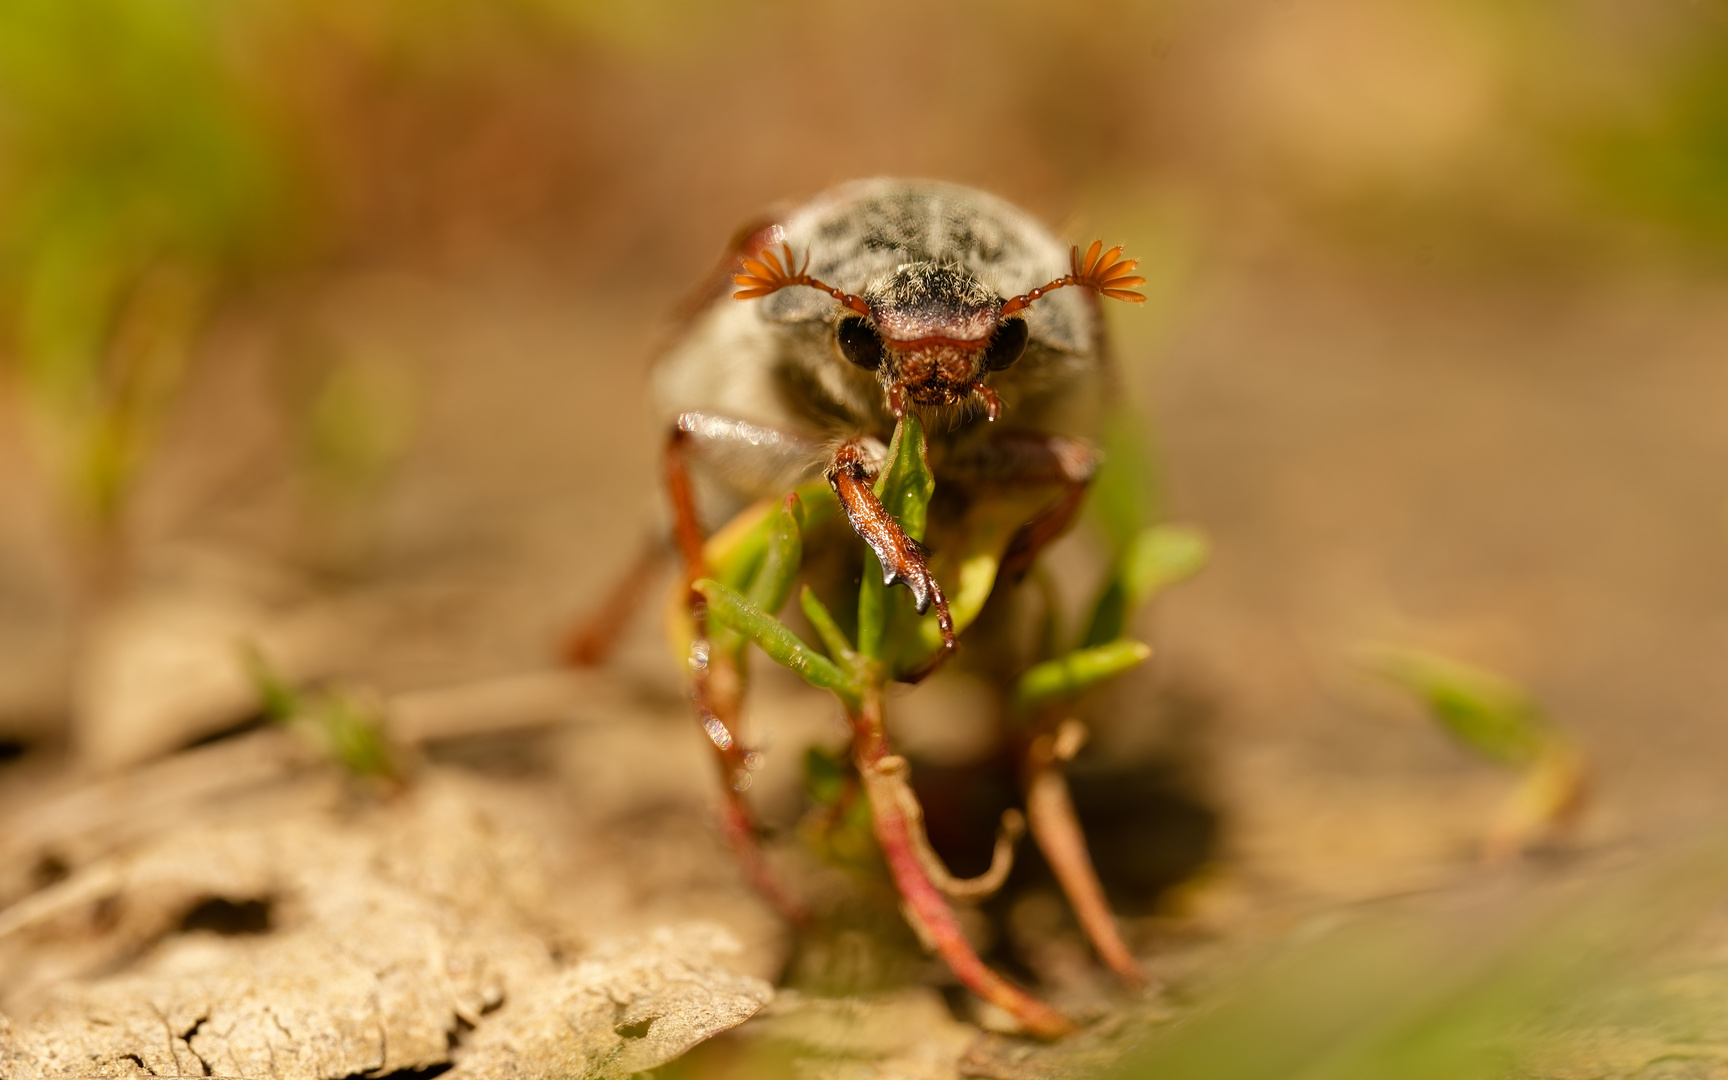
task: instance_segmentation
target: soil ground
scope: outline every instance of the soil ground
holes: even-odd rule
[[[662,1060],[730,1022],[687,1025],[633,1059],[641,1017],[749,1016],[772,980],[840,965],[845,940],[799,945],[743,886],[712,830],[709,772],[651,611],[604,675],[557,673],[556,642],[660,518],[646,376],[669,320],[658,292],[576,293],[530,267],[502,262],[434,273],[359,275],[323,283],[309,303],[324,349],[395,362],[413,374],[415,436],[390,481],[341,514],[309,512],[305,493],[267,468],[285,438],[268,383],[268,312],[225,325],[170,431],[162,466],[139,506],[136,583],[80,659],[86,730],[17,723],[21,756],[0,768],[0,1004],[18,1041],[55,1019],[125,1012],[114,1002],[173,995],[200,1063],[256,1061],[199,1026],[238,1012],[198,967],[198,950],[230,950],[265,971],[272,937],[349,941],[360,926],[426,926],[417,942],[347,957],[362,982],[441,949],[476,966],[460,977],[434,961],[418,976],[451,984],[377,1009],[435,1033],[386,1045],[271,1066],[279,1077],[505,1067],[494,1028],[533,1050],[523,999],[578,1015],[582,993],[610,994],[586,1068],[618,1074]],[[1112,1059],[1122,1020],[1183,1016],[1263,951],[1387,909],[1443,912],[1487,938],[1614,867],[1646,867],[1721,828],[1728,647],[1728,307],[1719,284],[1647,278],[1532,288],[1456,277],[1264,236],[1208,255],[1152,325],[1115,311],[1131,388],[1152,425],[1169,517],[1205,529],[1215,554],[1203,576],[1162,598],[1144,628],[1158,652],[1147,670],[1100,705],[1097,742],[1076,778],[1130,761],[1161,777],[1159,798],[1098,805],[1179,847],[1186,884],[1141,901],[1129,929],[1168,992],[1135,1002],[1110,989],[1034,886],[992,932],[1054,943],[1016,969],[1072,1008],[1110,1020],[1066,1058],[979,1032],[997,1021],[948,989],[888,923],[849,984],[868,995],[832,998],[795,989],[685,1067],[717,1074],[777,1039],[835,1075],[1051,1075]],[[1362,676],[1347,659],[1367,639],[1418,643],[1517,677],[1590,754],[1593,796],[1576,834],[1529,866],[1483,868],[1477,848],[1511,778],[1453,745],[1408,700]],[[293,675],[361,683],[383,695],[419,762],[405,791],[355,788],[282,732],[250,729],[244,677],[204,675],[246,634],[279,649]],[[14,470],[1,537],[8,574],[0,685],[19,718],[49,718],[70,656],[43,644],[75,619],[41,502]],[[1567,1055],[1592,1038],[1599,1075],[1720,1075],[1728,1044],[1700,1031],[1648,1035],[1587,1015],[1538,1075],[1573,1076]],[[755,718],[770,757],[759,798],[784,823],[795,813],[801,745],[835,738],[824,699],[769,674]],[[1666,946],[1695,980],[1687,1000],[1717,1001],[1709,903],[1673,915],[1694,936]],[[567,984],[574,957],[662,955],[637,944],[668,926],[665,967]],[[147,1055],[111,1052],[102,1070],[156,1072]],[[1651,1072],[1683,1043],[1688,1072]],[[700,989],[675,1000],[654,989],[668,978]],[[1057,556],[1085,563],[1078,541]]]

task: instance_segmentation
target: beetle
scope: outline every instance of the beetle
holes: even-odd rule
[[[1065,247],[1025,211],[982,191],[942,182],[874,179],[850,182],[740,230],[677,340],[661,359],[654,376],[655,405],[668,433],[664,462],[675,544],[683,565],[692,700],[728,791],[721,824],[755,885],[792,919],[804,912],[764,867],[744,791],[758,759],[736,736],[743,677],[708,640],[708,525],[721,525],[743,507],[824,478],[851,529],[877,558],[885,585],[904,584],[919,615],[933,611],[940,640],[928,660],[898,676],[916,682],[956,652],[960,637],[944,585],[931,569],[931,552],[909,533],[873,489],[899,425],[916,415],[936,487],[960,505],[988,502],[1007,491],[1039,493],[1003,548],[993,582],[1015,581],[1074,519],[1099,460],[1093,437],[1110,388],[1099,300],[1143,301],[1135,262],[1119,247]],[[1101,955],[1131,984],[1145,981],[1110,922],[1063,789],[1050,831],[1067,856],[1050,858]],[[1014,1012],[1034,1031],[1057,1034],[1067,1022],[984,969],[947,913],[915,898],[897,876],[910,911],[924,904],[923,929],[969,986]],[[859,750],[859,769],[874,804],[909,797],[903,760],[888,753],[878,714],[870,753]],[[1051,735],[1026,751],[1046,767],[1062,755]],[[889,837],[878,819],[877,833],[887,855]]]
[[[1095,427],[1106,382],[1097,296],[1142,303],[1135,261],[1095,241],[1086,252],[1064,248],[1028,214],[990,194],[950,184],[879,179],[843,184],[778,220],[743,231],[733,255],[735,293],[713,299],[660,364],[655,381],[658,408],[680,454],[690,451],[721,466],[715,479],[735,500],[771,494],[824,471],[854,528],[878,555],[887,577],[909,587],[921,613],[934,604],[943,622],[946,651],[956,647],[942,587],[929,572],[926,560],[870,495],[867,485],[896,420],[910,408],[930,413],[937,480],[961,485],[1049,483],[1066,489],[1063,498],[1013,542],[1009,576],[1022,571],[1073,518],[1097,459],[1083,439]],[[1066,260],[1069,273],[1051,276]]]

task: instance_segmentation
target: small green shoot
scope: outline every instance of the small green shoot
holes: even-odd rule
[[[945,895],[959,896],[959,886],[930,849],[922,827],[922,812],[905,781],[906,761],[891,751],[883,717],[884,684],[892,677],[913,671],[929,660],[928,616],[918,617],[908,590],[889,590],[873,551],[865,553],[856,627],[857,648],[809,586],[801,590],[800,606],[830,655],[819,653],[780,621],[769,606],[783,603],[799,558],[797,500],[791,499],[778,526],[753,521],[732,546],[741,551],[743,537],[762,533],[760,569],[744,589],[714,578],[702,578],[691,586],[705,599],[712,635],[719,627],[753,642],[773,660],[841,700],[853,729],[856,780],[831,759],[814,754],[806,758],[806,778],[821,813],[809,816],[809,838],[817,849],[848,858],[864,846],[853,841],[873,834],[909,911],[908,916],[970,989],[1014,1014],[1031,1031],[1051,1036],[1071,1029],[1071,1021],[986,968],[964,936]],[[1033,667],[1014,687],[1013,698],[1022,711],[1077,694],[1146,660],[1151,650],[1140,642],[1118,640]],[[874,492],[912,540],[923,541],[934,484],[918,419],[909,416],[898,425]],[[1003,546],[1013,530],[1006,517],[993,528],[974,528],[970,544],[954,545],[962,554],[959,596],[968,620],[980,610],[994,584]],[[1157,579],[1138,560],[1133,583]]]
[[[348,690],[335,689],[314,699],[310,716],[329,754],[355,776],[395,779],[399,777],[378,704],[367,695]]]
[[[749,570],[743,581],[728,582],[733,588],[740,589],[752,604],[766,613],[777,613],[786,603],[802,562],[802,537],[803,515],[802,503],[797,494],[792,494],[779,504],[752,531],[751,547],[756,549],[759,536],[760,546],[748,563]],[[735,630],[724,624],[710,629],[710,645],[718,652],[741,656],[745,639]]]
[[[873,553],[867,553],[859,598],[859,653],[885,661],[895,676],[922,668],[943,644],[936,613],[918,614],[908,593],[884,586],[880,564]],[[951,537],[951,549],[935,554],[931,567],[949,587],[949,606],[956,633],[962,632],[975,620],[993,590],[1002,554],[1016,527],[1025,519],[1024,508],[1004,499],[993,514],[985,513],[960,537]],[[875,486],[876,494],[910,538],[923,543],[928,530],[928,507],[936,484],[928,463],[925,433],[917,417],[909,417],[896,430],[887,455],[887,464]]]
[[[1026,712],[1046,703],[1074,697],[1103,682],[1138,666],[1151,656],[1151,647],[1138,641],[1123,639],[1103,645],[1077,650],[1062,657],[1037,664],[1017,679],[1011,692],[1011,699],[1016,710]]]
[[[1528,692],[1501,676],[1430,652],[1398,646],[1379,645],[1363,649],[1363,663],[1369,670],[1408,690],[1421,699],[1441,726],[1466,748],[1491,761],[1518,769],[1531,765],[1555,733]]]
[[[810,587],[806,585],[802,589],[800,597],[801,608],[821,639],[831,658],[838,662],[848,662],[856,653],[840,626]]]
[[[259,695],[261,711],[266,718],[274,722],[284,723],[301,711],[302,705],[299,692],[285,681],[268,663],[256,646],[248,645],[243,648],[243,663],[255,689]]]
[[[1196,575],[1209,560],[1210,546],[1204,534],[1191,527],[1176,525],[1159,525],[1139,530],[1124,547],[1112,574],[1096,602],[1087,631],[1082,641],[1083,646],[1102,645],[1121,636],[1134,612],[1166,588]]]
[[[292,686],[274,670],[256,647],[247,646],[242,659],[259,697],[261,711],[269,720],[305,736],[353,776],[397,780],[402,776],[386,733],[381,709],[369,696],[356,691],[338,688],[307,692]]]
[[[707,600],[709,614],[719,622],[754,642],[773,660],[798,674],[813,686],[831,691],[847,700],[855,700],[858,693],[857,681],[836,663],[812,648],[776,618],[755,605],[748,598],[726,585],[711,579],[701,579],[692,586]]]
[[[1588,774],[1586,757],[1566,734],[1554,726],[1526,690],[1504,677],[1424,650],[1379,644],[1362,650],[1362,662],[1368,669],[1418,695],[1442,727],[1462,745],[1482,758],[1520,772],[1520,781],[1500,811],[1485,840],[1484,855],[1490,861],[1502,861],[1519,853],[1540,837],[1556,833],[1571,822],[1584,802]]]

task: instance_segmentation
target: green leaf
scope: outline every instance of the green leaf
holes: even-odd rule
[[[831,658],[838,662],[853,654],[852,646],[836,621],[811,588],[806,584],[800,595],[801,608],[821,639]]]
[[[700,579],[693,587],[707,599],[709,615],[755,642],[770,658],[798,674],[814,686],[829,690],[849,700],[856,698],[858,691],[849,675],[838,665],[809,646],[777,619],[763,611],[737,591],[712,579]]]
[[[1203,533],[1191,527],[1176,525],[1160,525],[1141,531],[1124,557],[1122,575],[1132,604],[1144,603],[1164,588],[1194,576],[1204,567],[1209,557],[1209,543]]]
[[[766,612],[778,612],[788,600],[802,561],[802,539],[803,509],[799,496],[795,493],[786,498],[767,521],[765,553],[763,560],[749,587],[748,597],[751,602]]]
[[[1037,664],[1015,681],[1011,698],[1016,709],[1025,710],[1061,698],[1074,696],[1112,677],[1132,669],[1150,657],[1152,649],[1144,643],[1125,639],[1098,646],[1077,650],[1065,656]]]
[[[877,497],[911,539],[922,541],[926,531],[928,505],[936,483],[927,462],[925,437],[921,423],[915,415],[908,415],[897,424],[883,469],[874,487]],[[882,567],[874,552],[866,552],[860,589],[858,620],[858,651],[865,656],[880,660],[895,650],[896,643],[885,640],[889,627],[898,630],[894,636],[899,639],[905,632],[897,629],[908,624],[907,615],[896,615],[900,608],[912,613],[910,594],[903,590],[895,595],[882,581]]]
[[[963,632],[979,615],[994,586],[1006,537],[998,543],[979,545],[961,557],[957,573],[948,578],[954,585],[949,601],[956,634]],[[942,644],[941,632],[934,611],[918,618],[908,604],[905,612],[916,618],[915,628],[903,636],[909,647],[900,651],[896,667],[901,670],[912,670],[922,665]],[[942,566],[945,577],[947,567]]]
[[[992,593],[1003,554],[1015,533],[1043,506],[1048,492],[1021,494],[1005,491],[1001,496],[977,502],[957,529],[944,531],[944,550],[934,555],[932,568],[939,580],[948,586],[948,599],[956,633],[962,633],[976,620]],[[918,618],[908,604],[902,611],[908,624],[915,621],[916,631],[901,636],[905,646],[897,654],[897,670],[911,670],[922,666],[941,645],[942,638],[934,612]]]
[[[1380,645],[1363,649],[1362,662],[1370,670],[1415,693],[1427,705],[1436,720],[1463,745],[1486,758],[1509,766],[1524,767],[1536,761],[1557,736],[1530,695],[1515,683],[1496,674],[1439,655],[1414,648]]]
[[[796,493],[788,496],[741,535],[748,540],[748,557],[733,562],[729,569],[734,576],[741,576],[741,580],[727,580],[727,584],[745,591],[750,602],[770,614],[777,613],[786,603],[802,561],[802,502]],[[710,628],[709,641],[716,653],[742,657],[745,640],[735,629],[723,625]]]
[[[703,555],[709,572],[715,579],[735,588],[746,588],[761,564],[767,550],[769,522],[776,510],[776,502],[766,499],[746,507],[708,538],[703,547]]]
[[[858,605],[857,624],[858,652],[874,660],[882,658],[885,610],[889,602],[888,586],[883,583],[881,563],[872,550],[866,550],[864,555]]]
[[[912,540],[923,541],[926,530],[928,505],[935,487],[934,477],[928,465],[926,439],[921,423],[915,415],[908,414],[897,426],[887,453],[887,464],[879,477],[874,489],[879,500]]]
[[[1134,409],[1117,408],[1105,418],[1102,434],[1103,459],[1090,487],[1088,504],[1093,516],[1103,531],[1112,552],[1119,553],[1125,550],[1146,525],[1157,518],[1159,498],[1146,437],[1144,420]]]
[[[704,546],[704,557],[714,578],[738,589],[746,589],[766,558],[776,515],[783,500],[764,499],[746,508],[708,539]],[[802,533],[826,523],[839,514],[837,498],[824,480],[801,486],[794,492],[803,510],[798,522]]]
[[[1116,639],[1123,633],[1135,611],[1165,588],[1195,575],[1203,568],[1209,557],[1209,543],[1203,533],[1191,527],[1176,525],[1158,525],[1139,531],[1122,551],[1114,572],[1094,607],[1093,614],[1082,642],[1084,646],[1100,645]]]

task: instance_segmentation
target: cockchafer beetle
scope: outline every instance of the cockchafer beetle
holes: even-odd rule
[[[1091,439],[1110,390],[1099,298],[1141,302],[1136,264],[1117,247],[1066,247],[1027,214],[995,196],[949,183],[875,179],[849,183],[740,230],[680,337],[660,361],[654,384],[658,409],[669,433],[664,465],[683,583],[693,702],[727,783],[723,827],[756,886],[795,920],[803,908],[766,869],[743,791],[759,759],[738,737],[743,635],[717,648],[716,597],[734,621],[747,602],[714,581],[721,537],[740,533],[732,524],[711,535],[703,521],[723,523],[754,502],[758,520],[799,487],[832,500],[879,565],[884,585],[905,584],[918,615],[930,614],[927,657],[898,665],[869,657],[861,598],[857,652],[807,589],[804,604],[837,662],[862,671],[841,695],[856,732],[855,762],[875,816],[874,830],[916,927],[971,989],[1011,1011],[1033,1032],[1053,1036],[1068,1021],[983,966],[961,935],[941,891],[959,888],[931,852],[905,778],[906,761],[889,752],[876,686],[884,677],[917,682],[956,651],[960,630],[945,585],[931,569],[941,544],[928,547],[907,526],[879,489],[907,426],[952,521],[994,501],[1013,502],[1017,516],[998,535],[982,593],[1018,579],[1074,519],[1099,459]],[[1126,982],[1142,986],[1146,979],[1114,927],[1064,790],[1038,787],[1074,748],[1073,732],[1053,725],[1023,740],[1027,804],[1033,831],[1101,956]],[[603,652],[628,588],[571,648],[579,660],[593,661]],[[768,619],[789,598],[789,580],[755,595]],[[969,595],[962,623],[979,612],[984,596]]]

